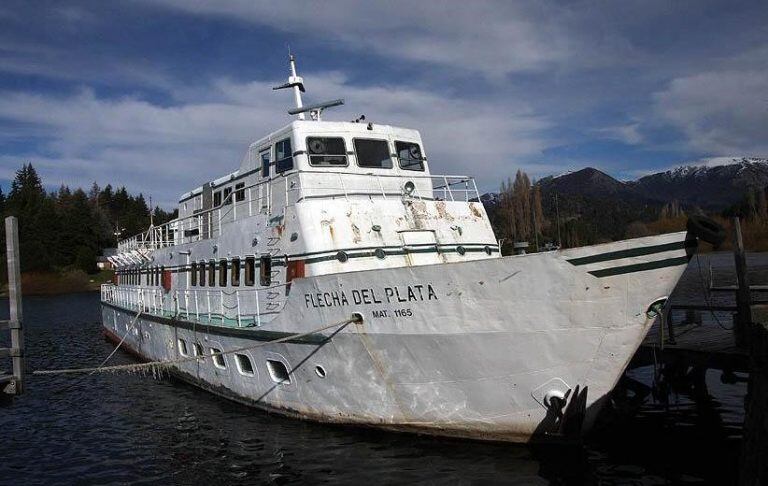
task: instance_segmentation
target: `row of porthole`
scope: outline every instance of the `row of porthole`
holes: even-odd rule
[[[280,360],[266,359],[266,366],[270,376],[275,383],[288,385],[291,384],[290,373],[285,364]],[[253,365],[248,355],[238,353],[234,353],[237,366],[239,373],[245,376],[255,376],[255,371]],[[221,350],[211,346],[209,350],[214,366],[220,369],[226,369],[227,365]],[[189,356],[187,344],[185,340],[178,338],[178,351],[184,358]],[[195,357],[205,358],[202,345],[196,341],[193,345],[193,352]],[[315,373],[321,378],[326,378],[326,370],[320,365],[315,366]]]
[[[339,251],[336,255],[337,260],[343,263],[349,260],[349,255],[344,251]],[[374,251],[375,256],[380,259],[384,259],[387,255],[387,254],[383,249],[379,248]],[[462,256],[466,254],[466,248],[460,245],[455,248],[457,253]],[[485,253],[488,255],[492,255],[492,248],[486,245],[484,248]]]

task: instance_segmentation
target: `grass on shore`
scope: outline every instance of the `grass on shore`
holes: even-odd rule
[[[22,295],[49,295],[80,292],[98,291],[101,284],[110,282],[114,274],[113,270],[103,270],[95,274],[90,275],[80,270],[68,270],[59,272],[27,272],[22,274]],[[0,289],[0,295],[8,295],[7,280]]]

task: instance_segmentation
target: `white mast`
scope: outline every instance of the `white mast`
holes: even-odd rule
[[[303,87],[303,79],[297,75],[296,71],[295,58],[294,54],[290,54],[290,70],[291,74],[288,80],[288,84],[292,85],[296,106],[297,109],[301,109],[303,106],[302,102],[300,86]],[[303,120],[305,119],[305,114],[301,111],[298,115],[298,119]]]
[[[323,109],[340,105],[344,103],[343,99],[339,99],[304,107],[302,102],[301,93],[306,91],[303,84],[303,78],[297,75],[294,55],[290,54],[289,57],[290,71],[290,75],[287,83],[273,88],[273,90],[292,88],[294,93],[296,108],[287,111],[292,115],[297,115],[299,120],[305,120],[305,113],[309,112],[312,120],[320,121]]]

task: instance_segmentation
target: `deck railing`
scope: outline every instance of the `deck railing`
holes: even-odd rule
[[[263,317],[258,291],[267,289],[245,289],[228,292],[221,290],[199,289],[183,289],[167,292],[163,289],[159,289],[109,284],[102,284],[101,289],[101,300],[124,308],[165,317],[178,317],[214,325],[244,327],[261,326]]]
[[[320,170],[299,170],[282,177],[282,183],[276,179],[233,190],[218,206],[150,228],[145,232],[122,241],[118,245],[118,254],[124,254],[136,250],[152,250],[212,238],[219,235],[224,224],[257,214],[271,214],[274,203],[284,206],[290,206],[309,199],[350,199],[362,197],[407,198],[418,200],[479,201],[479,194],[474,178],[466,176],[446,175],[359,174],[347,172]]]

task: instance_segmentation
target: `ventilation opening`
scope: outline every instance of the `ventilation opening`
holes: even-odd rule
[[[272,380],[277,383],[290,384],[291,382],[288,369],[281,361],[267,359],[267,366],[269,373]]]
[[[251,362],[248,356],[243,354],[235,354],[238,369],[241,374],[250,375],[254,375],[254,370]]]
[[[214,365],[219,368],[223,369],[226,368],[226,363],[223,356],[220,354],[222,350],[215,348],[210,348],[211,353]]]
[[[179,353],[183,356],[188,356],[188,351],[186,343],[183,339],[178,339],[178,347]]]

